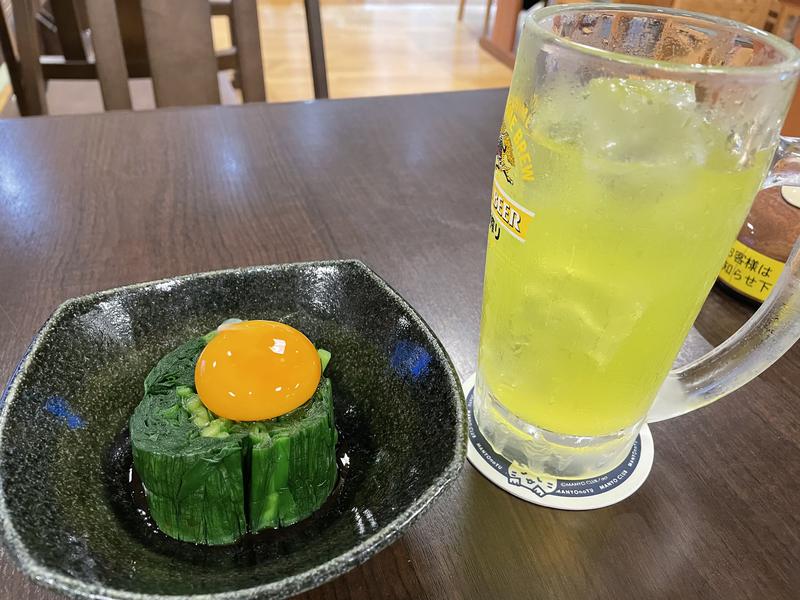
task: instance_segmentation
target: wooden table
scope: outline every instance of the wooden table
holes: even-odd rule
[[[335,257],[360,257],[370,264],[415,305],[441,338],[463,376],[475,369],[484,252],[495,141],[506,92],[479,92],[279,105],[255,105],[3,121],[0,127],[0,375],[6,379],[37,328],[61,300],[98,289],[208,269]],[[648,481],[635,496],[612,508],[591,512],[561,512],[528,505],[500,491],[467,465],[459,481],[396,543],[354,571],[303,597],[320,599],[437,598],[499,599],[536,598],[796,598],[800,584],[800,419],[796,394],[800,377],[800,351],[794,350],[763,376],[729,399],[681,419],[652,426],[657,458]],[[715,290],[698,322],[699,330],[715,344],[734,330],[753,310],[742,302]],[[51,599],[59,596],[30,584],[4,557],[0,558],[0,598],[6,600]]]

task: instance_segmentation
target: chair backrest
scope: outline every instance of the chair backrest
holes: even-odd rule
[[[15,88],[22,114],[43,114],[47,112],[43,82],[52,79],[99,79],[105,109],[131,109],[128,77],[151,77],[156,106],[178,106],[220,103],[218,70],[235,69],[244,102],[262,101],[266,100],[257,15],[256,0],[51,0],[52,16],[56,23],[63,56],[42,56],[36,22],[42,0],[12,0],[20,82]],[[228,15],[234,48],[216,53],[213,47],[211,15]],[[81,32],[86,25],[91,32],[91,44],[84,53],[84,36]]]
[[[208,0],[183,0],[179,2],[158,0],[140,0],[149,67],[157,106],[178,106],[220,103],[217,74],[217,62],[213,46],[211,27],[211,6]],[[108,0],[85,0],[94,49],[98,77],[107,109],[130,108],[131,102],[127,82],[127,69],[116,4]],[[231,0],[238,55],[243,67],[240,73],[245,101],[263,101],[265,97],[257,21],[255,17],[255,0]],[[242,48],[244,41],[249,48]]]
[[[39,6],[39,1],[34,7],[34,0],[12,0],[12,11],[18,58],[18,69],[20,85],[20,89],[15,91],[22,114],[43,114],[47,113],[44,82],[39,56],[38,33],[36,29],[36,11]],[[10,64],[11,57],[5,58]]]
[[[21,82],[17,60],[15,60],[16,52],[14,48],[9,25],[12,21],[12,8],[9,0],[0,0],[0,52],[7,67],[12,84],[12,88],[15,90],[21,89]]]

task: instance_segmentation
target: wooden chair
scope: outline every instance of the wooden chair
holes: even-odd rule
[[[132,108],[127,78],[151,77],[156,106],[220,103],[220,80],[217,69],[238,69],[244,101],[265,100],[260,48],[254,0],[231,0],[231,23],[239,46],[218,56],[214,53],[211,35],[212,6],[208,0],[182,0],[178,2],[159,2],[155,0],[80,0],[51,0],[52,14],[57,23],[58,35],[63,55],[54,56],[42,54],[37,27],[41,0],[12,0],[22,90],[16,90],[19,110],[22,115],[47,114],[46,82],[55,79],[97,79],[100,83],[104,106],[107,110]],[[91,33],[91,44],[83,34],[87,28]],[[117,61],[118,49],[122,49],[122,61]]]
[[[15,59],[16,54],[14,49],[10,32],[7,23],[10,16],[10,6],[6,3],[0,3],[0,52],[7,67],[13,90],[21,90],[21,82],[18,63]]]
[[[484,19],[482,33],[483,37],[488,34],[491,15],[491,11],[492,5],[494,0],[486,0]],[[466,2],[466,0],[460,0],[459,4],[458,15],[458,22],[463,20]]]
[[[56,79],[98,79],[106,110],[131,108],[128,78],[151,77],[155,106],[169,106],[218,103],[230,95],[224,93],[231,86],[216,71],[233,70],[245,102],[266,100],[255,0],[51,0],[52,15],[58,26],[58,35],[63,55],[51,56],[41,54],[35,23],[41,0],[13,0],[17,44],[16,61],[19,73],[19,86],[14,86],[21,114],[45,114],[47,110],[44,89],[46,82]],[[327,97],[327,84],[318,0],[306,0],[307,19],[316,97]],[[229,17],[233,48],[214,53],[210,20],[215,14]],[[82,33],[87,27],[91,31],[90,42]],[[4,37],[0,23],[0,43]]]

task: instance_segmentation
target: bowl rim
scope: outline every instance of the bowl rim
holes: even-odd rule
[[[398,292],[363,261],[356,259],[334,259],[232,268],[188,274],[121,286],[67,299],[58,305],[36,334],[13,372],[0,398],[0,449],[5,443],[6,420],[9,408],[15,402],[20,382],[38,349],[43,345],[54,325],[68,308],[77,303],[96,301],[122,292],[201,279],[212,279],[219,276],[314,267],[353,265],[364,272],[407,312],[429,339],[437,359],[444,363],[450,391],[455,391],[456,435],[453,446],[453,456],[444,469],[419,497],[394,518],[357,545],[317,566],[269,583],[228,591],[194,594],[188,596],[195,600],[238,600],[262,596],[281,598],[295,595],[319,586],[351,570],[394,542],[457,477],[463,467],[466,456],[467,429],[465,399],[456,368],[435,332],[410,304]],[[19,569],[37,583],[74,597],[122,600],[174,600],[178,595],[162,594],[147,594],[86,582],[78,578],[56,572],[31,556],[15,528],[7,507],[5,486],[0,476],[0,540]]]

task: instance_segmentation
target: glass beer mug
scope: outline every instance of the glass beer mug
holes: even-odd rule
[[[531,13],[525,23],[498,143],[491,204],[474,415],[481,431],[497,452],[537,473],[562,478],[582,478],[609,472],[625,458],[643,423],[674,417],[715,401],[750,381],[787,351],[800,336],[797,245],[769,299],[735,335],[708,354],[676,371],[669,370],[761,185],[800,184],[798,175],[769,168],[793,162],[794,142],[778,136],[800,69],[800,51],[781,39],[733,21],[661,8],[595,5],[554,6]]]

